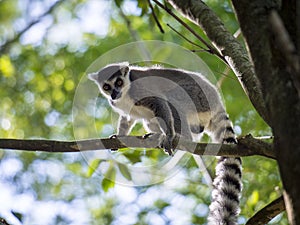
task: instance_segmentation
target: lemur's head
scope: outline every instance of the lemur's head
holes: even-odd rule
[[[93,80],[98,86],[101,93],[107,98],[112,100],[116,100],[122,97],[122,93],[127,86],[128,89],[129,85],[129,64],[128,62],[124,62],[122,63],[110,64],[103,68],[99,71],[95,73],[88,74],[89,79]]]

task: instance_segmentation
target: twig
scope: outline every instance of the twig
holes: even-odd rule
[[[169,24],[167,22],[167,26],[174,31],[174,32],[185,40],[193,45],[198,47],[207,52],[212,53],[207,49],[205,49],[201,46],[194,42],[190,40],[179,32]]]
[[[157,17],[155,13],[154,8],[150,1],[151,0],[147,0],[149,5],[150,6],[153,17],[161,33],[165,33]]]
[[[265,225],[277,215],[285,210],[285,206],[283,196],[280,197],[269,204],[256,213],[256,214],[247,221],[246,225]]]
[[[179,32],[169,24],[167,22],[167,26],[172,30],[178,35],[188,42],[189,43],[200,48],[202,50],[190,50],[193,52],[206,52],[211,54],[213,53],[209,50],[211,49],[205,49],[205,48],[190,40]]]
[[[96,139],[73,141],[38,140],[5,139],[0,139],[0,148],[10,150],[38,151],[45,152],[61,153],[70,152],[76,152],[98,150],[129,148],[158,148],[159,144],[158,138],[155,135],[145,139],[140,136],[119,136],[115,139]],[[203,155],[237,157],[259,155],[275,159],[275,155],[272,146],[274,145],[253,138],[250,134],[244,137],[239,139],[239,144],[235,145],[225,144],[203,143],[196,143],[184,140],[180,140],[176,148],[177,149],[189,152],[196,155]]]
[[[0,225],[9,225],[9,223],[4,219],[0,217]]]
[[[217,56],[223,61],[227,64],[227,62],[225,58],[218,52],[218,50],[208,43],[198,34],[187,24],[182,20],[168,8],[164,5],[158,1],[157,0],[153,0],[159,7],[163,9],[175,19],[181,24],[189,31],[199,40],[208,48],[211,53],[216,55]]]
[[[127,26],[127,28],[132,37],[134,41],[139,41],[141,40],[137,32],[133,29],[132,30],[131,22],[124,13],[121,7],[119,9],[119,13],[121,17],[122,17],[125,22]]]
[[[223,82],[225,79],[226,78],[232,78],[230,79],[235,80],[228,75],[230,71],[230,68],[229,67],[225,67],[225,68],[224,72],[216,72],[222,75],[220,79],[217,81],[216,85],[219,90],[221,90],[221,85],[222,87]]]
[[[139,49],[142,56],[144,60],[149,61],[151,61],[151,55],[146,47],[142,41],[141,43],[141,39],[137,31],[136,30],[132,28],[131,22],[128,18],[124,13],[121,7],[119,7],[119,11],[120,15],[124,20],[127,26],[127,28],[132,37],[134,41],[138,42]]]
[[[33,26],[41,21],[41,19],[45,17],[47,15],[53,12],[63,1],[64,0],[58,0],[46,11],[37,18],[32,21],[24,28],[14,37],[9,40],[6,41],[0,48],[0,55],[6,53],[6,52],[10,46],[12,44],[18,40],[19,40],[20,37]]]

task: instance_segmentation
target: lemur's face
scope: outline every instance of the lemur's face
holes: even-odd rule
[[[95,81],[97,84],[102,94],[107,98],[113,100],[117,100],[122,97],[122,93],[124,92],[125,87],[128,87],[129,81],[128,74],[129,68],[126,66],[116,68],[116,66],[110,66],[112,67],[107,67],[101,70],[97,73],[91,74],[89,76],[90,79]],[[106,77],[108,77],[108,79],[104,80],[102,79]]]
[[[109,95],[112,100],[116,100],[120,98],[122,95],[122,91],[125,85],[126,81],[123,76],[119,76],[110,80],[110,79],[104,82],[103,82],[101,87],[103,92],[107,95]]]

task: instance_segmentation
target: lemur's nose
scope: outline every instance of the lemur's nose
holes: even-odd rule
[[[111,97],[113,100],[117,99],[121,97],[121,92],[117,91],[119,90],[114,89],[111,95]]]

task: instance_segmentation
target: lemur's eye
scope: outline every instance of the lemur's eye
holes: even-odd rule
[[[115,86],[119,87],[123,86],[123,82],[124,83],[122,79],[118,78],[115,83]]]
[[[104,84],[103,86],[103,90],[107,91],[111,90],[111,86],[108,84]]]

